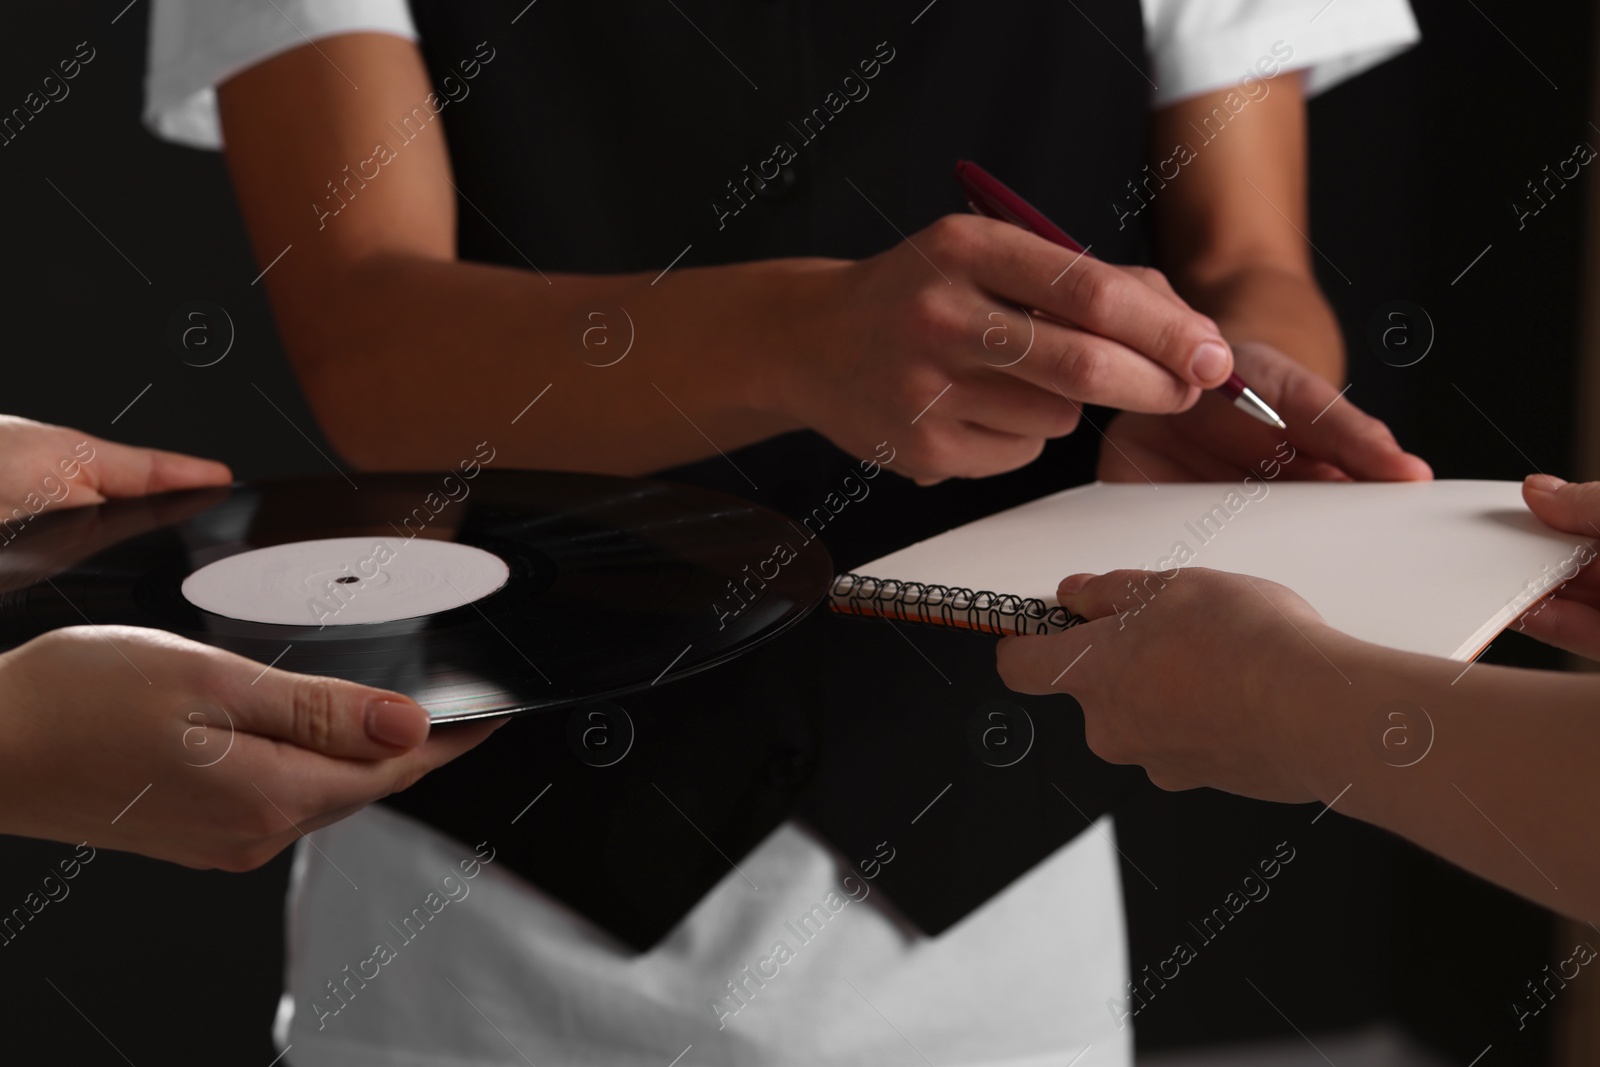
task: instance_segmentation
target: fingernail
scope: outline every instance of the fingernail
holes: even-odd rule
[[[1555,476],[1544,474],[1527,475],[1524,485],[1537,492],[1555,492],[1567,484],[1565,481]]]
[[[1191,375],[1200,382],[1208,382],[1221,378],[1226,374],[1229,363],[1229,352],[1225,345],[1217,341],[1208,341],[1203,343],[1196,349],[1191,362]]]
[[[378,698],[368,702],[365,713],[365,729],[369,738],[390,746],[407,749],[413,748],[426,740],[430,720],[418,705],[389,698]]]
[[[1076,594],[1084,588],[1093,576],[1087,573],[1070,575],[1062,581],[1058,588],[1058,596],[1068,596]]]

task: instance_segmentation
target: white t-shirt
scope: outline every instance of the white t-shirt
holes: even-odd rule
[[[1419,40],[1419,31],[1407,0],[1141,0],[1157,106],[1237,83],[1281,42],[1293,51],[1281,69],[1305,71],[1307,92],[1319,93],[1397,54]],[[319,38],[353,32],[385,32],[415,40],[417,33],[405,0],[153,0],[144,118],[151,130],[166,139],[203,148],[221,148],[214,87],[229,77],[272,56]]]
[[[316,850],[299,845],[289,896],[286,986],[274,1035],[293,1067],[508,1066],[528,1063],[658,1067],[716,1064],[958,1065],[962,1067],[1129,1067],[1132,1029],[1119,1024],[1107,1002],[1125,992],[1128,973],[1113,828],[1104,818],[943,935],[928,938],[906,928],[852,877],[828,848],[791,823],[779,827],[716,886],[659,946],[640,955],[621,948],[548,896],[490,861],[466,881],[459,866],[473,850],[387,809],[371,808],[314,834]],[[1285,70],[1304,70],[1308,91],[1322,91],[1408,47],[1419,35],[1406,0],[1142,0],[1157,106],[1238,82],[1270,56]],[[405,0],[153,0],[145,120],[159,136],[198,147],[221,146],[214,87],[241,70],[316,38],[365,30],[417,37]],[[795,924],[809,914],[820,931],[806,938]],[[536,806],[516,830],[536,832]]]

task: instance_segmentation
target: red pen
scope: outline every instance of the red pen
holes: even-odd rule
[[[955,165],[955,177],[974,213],[1011,223],[1080,255],[1088,255],[1088,250],[1016,193],[975,163],[962,160]],[[1237,407],[1263,422],[1286,430],[1286,425],[1276,412],[1259,397],[1237,373],[1233,373],[1217,389]]]

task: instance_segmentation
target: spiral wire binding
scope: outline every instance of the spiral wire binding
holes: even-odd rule
[[[879,579],[850,573],[836,576],[830,589],[830,606],[835,612],[945,625],[1004,635],[1035,635],[1059,632],[1086,620],[1061,607],[1048,605],[1039,599],[943,585]]]

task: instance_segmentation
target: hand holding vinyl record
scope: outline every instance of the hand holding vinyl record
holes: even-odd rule
[[[202,460],[116,445],[61,428],[0,416],[0,827],[1,832],[132,851],[194,867],[246,870],[266,862],[297,838],[402,789],[479,743],[511,714],[561,708],[646,689],[713,666],[783,632],[816,607],[834,571],[821,544],[788,547],[797,527],[774,513],[720,494],[634,479],[531,471],[364,474],[360,494],[341,477],[226,487],[228,468]]]
[[[81,626],[54,630],[0,656],[0,832],[132,851],[194,867],[242,871],[264,864],[303,833],[336,821],[402,788],[485,739],[504,719],[466,724],[429,737],[428,714],[406,697],[349,682],[267,669],[249,659],[160,631],[126,626]]]

